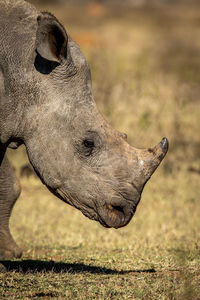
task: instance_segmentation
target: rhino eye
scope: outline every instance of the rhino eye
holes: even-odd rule
[[[84,151],[85,156],[91,156],[93,152],[95,145],[93,140],[88,139],[84,139],[83,141]]]
[[[98,133],[94,131],[88,131],[84,134],[86,135],[74,143],[75,145],[76,152],[79,157],[83,159],[86,158],[90,158],[88,157],[96,155],[101,148],[101,139]]]
[[[83,141],[83,145],[87,148],[91,148],[89,149],[94,148],[95,144],[94,146],[94,141],[86,139]]]

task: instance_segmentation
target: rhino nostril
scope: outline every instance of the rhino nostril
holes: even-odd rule
[[[123,207],[119,206],[117,206],[111,205],[112,209],[113,209],[119,212],[124,213],[124,211]]]
[[[116,205],[110,204],[109,203],[108,208],[110,211],[111,212],[118,216],[122,218],[123,217],[125,216],[125,210],[123,206]]]
[[[119,228],[124,226],[131,220],[133,213],[131,213],[132,210],[130,206],[125,203],[125,205],[122,201],[123,204],[119,203],[119,201],[115,201],[114,203],[107,204],[106,207],[106,211],[104,211],[104,218],[105,222],[108,227]]]

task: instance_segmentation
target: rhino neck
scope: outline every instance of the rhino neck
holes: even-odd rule
[[[28,77],[32,70],[27,70],[27,66],[33,66],[33,54],[30,49],[34,48],[36,36],[37,24],[37,17],[39,13],[32,5],[22,0],[1,0],[0,17],[0,79],[0,142],[5,145],[11,139],[19,139],[22,134],[24,108],[30,100],[31,96],[33,93],[34,89],[32,88],[34,83],[30,84],[27,81],[31,81]]]
[[[2,17],[6,17],[6,15],[11,15],[12,13],[16,15],[17,17],[18,11],[19,11],[27,16],[32,15],[35,13],[37,13],[37,9],[29,3],[27,1],[21,0],[14,0],[16,1],[10,0],[1,0],[1,13]]]

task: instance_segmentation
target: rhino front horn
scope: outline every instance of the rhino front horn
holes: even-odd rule
[[[139,150],[140,152],[138,156],[139,156],[139,163],[143,171],[144,176],[146,181],[149,179],[161,162],[165,156],[168,150],[168,142],[167,138],[163,138],[162,141],[153,148],[149,148],[146,150]]]

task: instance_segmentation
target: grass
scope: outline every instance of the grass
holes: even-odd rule
[[[55,198],[35,177],[21,179],[22,193],[14,208],[11,220],[11,229],[17,242],[23,249],[23,259],[2,262],[9,272],[0,273],[0,299],[146,299],[200,299],[200,202],[199,191],[200,175],[199,134],[200,122],[199,115],[200,111],[199,92],[200,81],[199,72],[200,35],[199,18],[199,4],[182,4],[146,6],[129,9],[112,7],[100,8],[100,13],[94,16],[94,9],[52,6],[48,10],[54,12],[69,29],[70,33],[79,43],[91,66],[93,80],[94,94],[99,108],[111,124],[120,131],[127,132],[129,142],[136,147],[149,147],[154,145],[164,136],[169,137],[170,147],[168,155],[145,188],[141,202],[133,219],[127,227],[116,230],[103,228],[98,223],[88,220],[78,211]],[[21,167],[26,161],[24,148],[20,147],[17,151],[9,151],[9,157],[15,166],[18,176]]]

